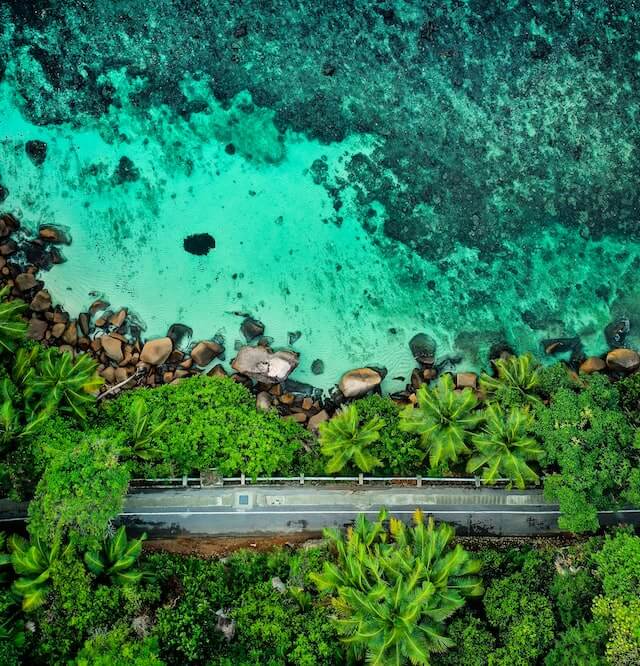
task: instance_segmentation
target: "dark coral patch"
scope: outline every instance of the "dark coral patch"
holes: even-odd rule
[[[203,233],[199,234],[194,234],[185,238],[183,242],[184,249],[189,253],[200,256],[206,255],[210,250],[215,248],[215,240],[209,233]]]

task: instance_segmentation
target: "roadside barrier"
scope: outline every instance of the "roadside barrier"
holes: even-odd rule
[[[354,484],[360,486],[375,484],[394,485],[410,485],[418,487],[435,485],[436,486],[467,485],[478,488],[483,485],[481,477],[424,477],[419,475],[410,477],[392,476],[387,477],[369,476],[362,474],[355,476],[307,476],[303,474],[293,477],[259,477],[253,478],[244,474],[237,477],[221,477],[212,472],[196,477],[184,476],[180,477],[149,479],[131,479],[130,484],[131,490],[150,488],[160,489],[179,488],[235,486],[282,484],[304,485],[309,484],[325,485],[334,484]],[[497,479],[491,487],[503,487],[511,483],[511,479]],[[541,485],[537,483],[527,487],[535,487]]]

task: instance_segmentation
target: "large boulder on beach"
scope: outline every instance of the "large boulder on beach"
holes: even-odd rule
[[[409,343],[410,349],[415,360],[419,363],[425,365],[433,365],[435,360],[436,346],[435,340],[430,336],[424,333],[418,333],[412,337]]]
[[[101,337],[102,348],[108,358],[119,364],[124,359],[122,340],[119,339],[110,335],[105,335]]]
[[[47,290],[38,291],[29,305],[30,309],[36,312],[43,312],[50,309],[52,302],[50,294]]]
[[[219,343],[212,341],[201,341],[195,345],[195,346],[191,351],[191,357],[196,365],[202,367],[207,366],[211,361],[222,353],[225,349]]]
[[[366,367],[352,370],[345,373],[340,380],[339,384],[339,388],[342,394],[347,398],[356,398],[364,395],[370,391],[378,387],[382,381],[383,377],[382,373],[372,368]]]
[[[144,345],[140,354],[140,362],[152,365],[160,365],[166,362],[170,355],[173,349],[173,343],[170,337],[165,337],[148,341]]]
[[[231,364],[232,368],[237,372],[248,376],[257,381],[268,384],[279,383],[285,381],[291,372],[297,367],[299,358],[295,352],[287,350],[274,352],[267,347],[259,346],[254,347],[244,346],[239,349],[236,357]]]
[[[618,348],[608,353],[606,359],[606,363],[609,369],[619,372],[632,372],[640,367],[640,355],[634,350],[623,348]]]

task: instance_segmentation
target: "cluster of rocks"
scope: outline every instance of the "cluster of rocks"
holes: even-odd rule
[[[204,372],[210,376],[227,376],[250,389],[255,394],[257,408],[264,411],[274,409],[282,416],[301,424],[313,432],[345,402],[379,391],[386,369],[371,366],[352,369],[343,374],[336,388],[327,396],[313,386],[291,380],[290,376],[300,362],[296,351],[271,349],[272,340],[265,336],[265,325],[246,313],[235,313],[243,317],[238,329],[247,344],[236,343],[236,354],[230,363],[233,372],[229,375],[221,363],[225,358],[224,341],[220,338],[191,342],[192,330],[181,324],[173,324],[164,337],[142,341],[142,326],[126,308],[111,309],[108,302],[98,299],[84,312],[73,318],[60,306],[54,304],[38,273],[47,263],[42,257],[51,257],[59,246],[70,243],[71,239],[64,229],[49,225],[40,227],[36,238],[29,238],[22,234],[18,220],[10,214],[0,214],[0,286],[10,286],[12,295],[27,302],[28,337],[47,346],[55,346],[72,353],[88,353],[96,360],[109,394],[136,386],[153,386],[176,383],[190,376]],[[542,340],[543,352],[549,355],[570,354],[569,366],[584,373],[606,372],[615,378],[640,370],[640,354],[624,346],[630,329],[629,320],[622,319],[609,324],[604,332],[609,351],[600,356],[585,357],[580,339],[576,337]],[[454,372],[459,359],[447,357],[436,362],[436,343],[427,333],[418,333],[408,343],[416,363],[406,389],[390,396],[400,403],[415,403],[417,389],[447,370],[453,374],[457,389],[478,389],[478,375],[472,372]],[[514,352],[507,344],[493,346],[490,359],[505,358]],[[294,343],[301,335],[296,332],[288,337]]]

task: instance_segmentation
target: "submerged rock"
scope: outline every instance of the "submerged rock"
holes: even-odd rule
[[[201,233],[199,234],[194,234],[186,237],[183,241],[183,246],[186,251],[197,256],[203,256],[208,254],[210,250],[215,249],[215,240],[209,233]]]
[[[122,156],[119,161],[118,165],[113,175],[113,180],[114,184],[119,185],[129,182],[136,182],[140,177],[140,173],[131,159],[126,156]]]
[[[27,155],[35,166],[41,166],[45,161],[47,154],[47,145],[44,141],[36,140],[31,140],[26,142],[25,147],[25,151]]]
[[[19,229],[20,227],[20,223],[11,213],[5,213],[0,215],[0,237],[6,236]]]
[[[612,322],[606,326],[604,332],[606,341],[609,348],[615,348],[623,346],[630,329],[630,322],[628,319],[624,318],[619,320]]]
[[[546,355],[553,355],[568,352],[573,352],[582,347],[581,342],[578,336],[573,337],[545,339],[541,343]]]
[[[179,323],[174,323],[168,328],[167,337],[171,339],[175,347],[186,348],[190,343],[193,333],[192,327]]]
[[[242,346],[230,365],[235,371],[256,380],[268,384],[284,382],[289,375],[298,365],[298,354],[288,350],[273,352],[267,347],[258,346],[254,347],[248,346]]]
[[[62,227],[55,225],[51,225],[40,225],[38,232],[39,239],[50,243],[71,245],[71,238],[68,232]]]
[[[365,367],[348,371],[341,378],[339,384],[339,388],[342,394],[347,398],[354,398],[362,396],[379,386],[383,378],[383,374],[379,371],[369,367]]]
[[[424,333],[418,333],[411,338],[409,345],[413,356],[416,361],[424,365],[431,365],[435,362],[436,342],[432,337]]]
[[[1,184],[0,185],[0,203],[5,201],[9,194],[9,192],[7,188]]]
[[[312,373],[316,375],[320,375],[324,373],[325,365],[324,367],[324,362],[320,359],[316,359],[312,362],[311,367],[311,369]]]
[[[241,332],[244,336],[247,342],[249,342],[260,336],[262,336],[265,330],[265,327],[263,323],[249,316],[247,316],[243,321],[240,328]]]

